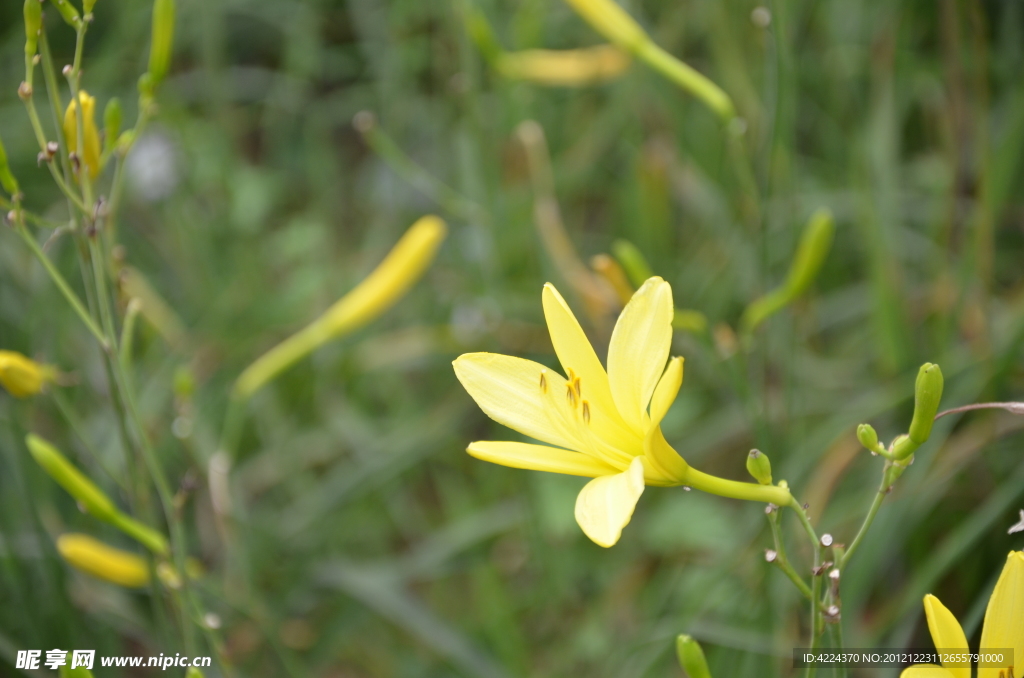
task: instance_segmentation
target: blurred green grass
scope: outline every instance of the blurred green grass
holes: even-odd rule
[[[226,648],[244,676],[677,676],[670,640],[681,631],[700,639],[718,676],[787,675],[789,650],[801,640],[802,605],[787,583],[760,558],[768,539],[760,507],[651,488],[618,546],[606,552],[584,538],[571,518],[579,480],[505,469],[473,461],[463,451],[469,441],[510,436],[479,412],[453,377],[449,361],[462,351],[493,350],[554,364],[539,305],[542,282],[569,287],[536,238],[526,162],[513,130],[526,118],[540,122],[551,149],[557,195],[572,238],[584,259],[627,237],[673,285],[677,304],[733,325],[748,302],[781,281],[804,221],[821,204],[837,214],[837,239],[814,293],[761,327],[746,366],[720,356],[710,341],[678,333],[673,351],[687,357],[687,380],[664,425],[668,439],[700,469],[740,479],[747,449],[762,448],[838,541],[849,540],[874,491],[877,462],[855,448],[853,426],[868,420],[887,438],[907,426],[914,371],[922,361],[940,362],[947,377],[946,404],[1019,399],[1024,391],[1024,182],[1024,7],[1018,2],[773,1],[767,29],[752,22],[753,1],[628,2],[659,43],[723,85],[744,116],[759,198],[752,204],[731,168],[723,135],[712,113],[637,63],[617,82],[577,91],[506,82],[490,71],[463,30],[459,2],[180,1],[174,67],[160,102],[155,163],[173,158],[172,183],[153,201],[137,181],[119,231],[126,257],[181,315],[188,344],[171,348],[148,328],[138,347],[137,379],[148,424],[172,479],[198,479],[186,509],[192,548],[212,573],[202,583],[206,605],[223,618]],[[928,644],[919,598],[931,590],[964,620],[976,644],[981,608],[1007,550],[1023,546],[1004,532],[1024,504],[1021,419],[984,413],[943,419],[889,501],[844,579],[844,623],[849,646]],[[147,599],[69,572],[53,551],[52,535],[76,528],[127,545],[86,518],[28,460],[20,441],[29,428],[59,442],[113,494],[114,487],[46,400],[19,402],[0,399],[0,666],[23,648],[96,648],[100,654],[168,653]],[[430,210],[451,221],[451,237],[423,283],[372,327],[319,351],[254,399],[233,478],[243,508],[245,583],[231,580],[204,481],[230,383],[245,365],[355,285],[417,216]],[[67,391],[94,446],[115,469],[122,459],[98,354],[14,234],[0,231],[0,344],[74,371],[79,384]],[[149,5],[99,0],[86,54],[86,87],[100,102],[118,94],[131,120],[135,76],[145,67]],[[40,169],[16,91],[22,69],[20,2],[0,6],[0,129],[31,208],[59,220],[64,210]],[[576,47],[601,41],[563,2],[477,0],[507,49]],[[426,176],[451,188],[460,203],[413,185],[354,130],[350,120],[363,109]],[[69,59],[73,35],[48,15],[57,63]],[[185,365],[197,376],[195,396],[175,398],[172,375]],[[74,252],[59,240],[49,250],[73,281]],[[170,433],[179,416],[192,423],[185,440]]]

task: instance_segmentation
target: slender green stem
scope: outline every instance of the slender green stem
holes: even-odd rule
[[[120,487],[127,492],[128,488],[123,479],[118,476],[114,471],[105,464],[99,453],[90,441],[85,431],[85,427],[61,391],[53,387],[50,391],[50,395],[59,412],[79,439],[83,446],[99,467]]]
[[[892,483],[890,469],[894,464],[888,461],[884,468],[880,484],[867,513],[855,537],[846,550],[841,562],[837,564],[841,571],[846,567],[852,555],[857,549],[874,520]]]
[[[644,40],[635,47],[635,54],[655,70],[699,99],[726,122],[735,117],[735,108],[731,99],[720,87],[705,76],[663,49],[651,40]]]
[[[788,560],[786,554],[785,547],[779,524],[779,519],[778,510],[774,510],[768,516],[768,520],[773,535],[776,557],[773,562],[794,584],[797,588],[813,605],[815,601],[812,596],[812,591],[805,581],[798,575]]]
[[[99,342],[104,351],[109,350],[110,344],[103,332],[97,325],[80,300],[64,279],[60,273],[38,245],[25,226],[23,220],[19,219],[16,229],[36,257],[40,261],[55,284],[89,330]]]

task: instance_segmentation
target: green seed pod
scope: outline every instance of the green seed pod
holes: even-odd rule
[[[940,367],[935,364],[925,363],[920,369],[916,382],[915,391],[915,405],[913,418],[908,433],[911,440],[919,445],[928,440],[940,402],[943,389],[943,378]]]
[[[34,57],[37,52],[38,40],[42,24],[42,6],[40,0],[25,0],[24,6],[23,10],[26,36],[25,53],[28,58]]]
[[[19,186],[10,169],[5,148],[0,138],[0,184],[6,192],[12,196],[19,192]]]
[[[81,18],[76,8],[71,4],[70,0],[51,0],[51,2],[57,9],[67,24],[71,26],[77,30],[82,24]]]
[[[877,433],[873,427],[868,424],[860,424],[857,429],[857,437],[861,444],[867,449],[877,454],[880,450],[880,445]]]
[[[772,476],[770,460],[765,454],[756,449],[752,449],[748,455],[746,462],[746,467],[751,476],[759,483],[763,485],[772,485]]]
[[[114,97],[109,100],[104,110],[104,152],[109,153],[113,148],[118,138],[122,121],[122,111],[120,102],[118,98]]]
[[[112,501],[90,480],[85,476],[52,445],[34,434],[29,434],[26,438],[26,443],[34,459],[52,479],[60,485],[88,512],[98,518],[107,522],[114,522],[118,516],[118,511]]]
[[[834,233],[834,222],[832,214],[829,210],[821,208],[813,214],[803,232],[786,280],[785,288],[790,299],[797,297],[807,289],[819,272],[830,250]]]
[[[711,678],[711,674],[703,651],[698,642],[690,636],[685,634],[680,634],[676,640],[676,648],[679,662],[690,678]]]
[[[632,243],[621,238],[612,244],[612,253],[625,270],[632,284],[637,288],[654,275],[646,259],[639,249]]]
[[[172,52],[175,21],[175,7],[174,0],[155,0],[153,8],[152,20],[151,47],[148,73],[151,77],[153,87],[157,86],[164,78],[168,70]]]

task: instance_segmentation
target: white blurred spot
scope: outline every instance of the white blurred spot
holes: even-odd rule
[[[125,168],[127,179],[134,192],[146,202],[155,202],[170,196],[180,181],[178,155],[178,149],[166,133],[158,130],[153,130],[145,134],[136,141],[127,157]]]
[[[772,18],[770,10],[766,7],[762,6],[758,6],[753,9],[751,13],[751,21],[757,26],[761,28],[767,28],[771,23]]]

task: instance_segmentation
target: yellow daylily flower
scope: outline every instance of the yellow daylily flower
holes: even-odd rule
[[[627,303],[614,328],[609,347],[606,372],[566,302],[549,282],[543,289],[543,308],[555,351],[567,377],[526,359],[490,353],[466,353],[453,362],[457,377],[484,412],[494,420],[547,445],[513,442],[477,441],[466,449],[475,458],[507,466],[595,478],[580,491],[575,508],[576,521],[591,540],[605,548],[616,544],[645,486],[688,485],[724,496],[793,505],[788,489],[726,480],[704,474],[690,467],[664,439],[659,424],[677,395],[683,379],[683,359],[679,356],[668,361],[672,335],[673,304],[670,284],[655,276],[646,281]]]
[[[87,168],[91,179],[96,179],[101,169],[101,148],[98,129],[95,122],[95,98],[82,89],[79,93],[79,100],[82,104],[82,120],[84,136],[83,149],[83,158],[79,158]],[[77,153],[78,145],[77,104],[73,99],[66,108],[63,124],[63,129],[69,151]]]
[[[55,378],[56,372],[52,367],[38,363],[18,352],[6,350],[0,350],[0,384],[12,395],[18,398],[23,398],[38,394],[46,384]]]
[[[1005,565],[987,606],[980,644],[980,652],[998,649],[1012,649],[1015,665],[978,667],[977,678],[1020,678],[1024,673],[1021,669],[1024,664],[1024,551],[1014,551],[1009,554]],[[935,596],[928,594],[923,600],[930,633],[937,649],[968,652],[968,645],[965,634],[954,616]],[[901,678],[971,678],[971,667],[961,665],[943,666],[929,665],[914,665],[901,672]]]

